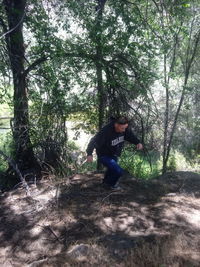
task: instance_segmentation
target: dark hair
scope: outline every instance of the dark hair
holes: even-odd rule
[[[116,118],[115,119],[115,123],[123,125],[130,123],[129,122],[128,118],[125,116],[120,116]]]

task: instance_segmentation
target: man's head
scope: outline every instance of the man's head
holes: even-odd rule
[[[121,116],[117,118],[116,117],[114,125],[115,131],[121,133],[125,132],[125,131],[128,126],[128,118],[124,116]]]

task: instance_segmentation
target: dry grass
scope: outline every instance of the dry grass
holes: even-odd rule
[[[200,200],[199,195],[200,177],[195,173],[180,173],[169,174],[153,181],[144,183],[136,180],[125,180],[121,183],[125,190],[117,193],[105,191],[100,185],[102,175],[98,174],[79,175],[59,182],[45,181],[36,187],[31,186],[31,197],[26,197],[22,189],[18,189],[0,196],[1,205],[0,210],[0,266],[29,266],[33,267],[40,266],[115,266],[124,267],[128,266],[139,267],[179,267],[200,266]],[[77,255],[74,249],[79,244],[85,249]]]

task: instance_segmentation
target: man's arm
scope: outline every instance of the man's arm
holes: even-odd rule
[[[91,156],[93,153],[95,146],[96,139],[96,135],[91,138],[86,150],[87,156]]]
[[[138,150],[142,150],[143,148],[143,146],[138,138],[136,137],[131,128],[128,128],[126,131],[125,136],[125,140],[133,144],[135,144]]]
[[[105,142],[106,131],[105,128],[102,128],[95,136],[91,138],[86,150],[87,156],[87,160],[88,162],[92,162],[93,160],[93,156],[92,156],[94,149],[102,146]]]

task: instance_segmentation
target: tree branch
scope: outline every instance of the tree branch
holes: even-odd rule
[[[64,56],[69,57],[77,57],[86,58],[90,59],[94,61],[97,60],[97,56],[94,54],[80,53],[65,53]]]
[[[25,78],[29,73],[29,72],[33,70],[36,66],[46,61],[47,59],[47,57],[45,56],[42,57],[38,59],[34,61],[36,62],[34,62],[25,70],[23,74]]]
[[[4,23],[5,26],[5,24],[2,19],[3,18],[0,18],[1,24],[3,22],[2,26],[3,26],[4,30],[4,33],[1,37],[0,35],[0,39],[1,39],[5,36],[9,34],[15,30],[16,28],[17,30],[17,27],[23,22],[25,15],[25,11],[22,17],[18,23],[17,22],[17,26],[16,24],[12,29],[8,30],[5,31],[5,29],[3,25]]]
[[[3,29],[4,34],[3,34],[0,39],[2,38],[2,36],[5,36],[5,41],[8,48],[9,46],[9,39],[7,34],[4,33],[8,32],[7,26],[6,25],[3,19],[0,17],[0,23]]]

